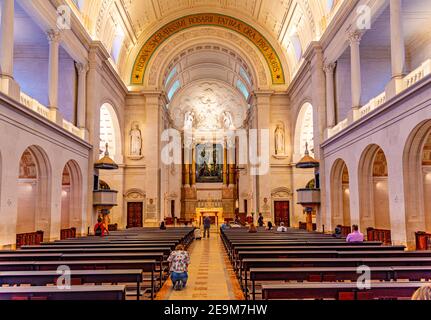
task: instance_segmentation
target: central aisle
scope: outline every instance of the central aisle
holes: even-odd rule
[[[181,291],[173,291],[170,279],[166,282],[162,289],[157,295],[157,300],[243,300],[244,297],[227,256],[221,239],[219,234],[212,230],[210,239],[195,240],[188,250],[191,255],[191,263],[189,267],[189,279],[186,288]]]

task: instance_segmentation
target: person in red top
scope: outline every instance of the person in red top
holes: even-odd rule
[[[103,222],[102,218],[100,218],[99,216],[98,221],[94,227],[94,232],[95,236],[99,236],[102,237],[110,233]]]

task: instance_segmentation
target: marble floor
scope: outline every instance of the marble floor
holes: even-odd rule
[[[227,256],[221,239],[218,233],[214,230],[211,234],[209,239],[195,240],[190,247],[189,250],[191,257],[191,263],[189,267],[189,279],[186,288],[181,291],[174,291],[170,280],[167,281],[157,295],[156,300],[243,300],[244,297]]]

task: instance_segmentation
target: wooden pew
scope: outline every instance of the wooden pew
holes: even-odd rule
[[[370,241],[380,241],[384,243],[385,244],[389,245],[392,243],[391,236],[391,231],[389,230],[370,228],[372,227],[368,228],[367,229],[367,240]]]
[[[16,247],[18,248],[24,245],[32,245],[39,244],[43,242],[43,238],[44,232],[42,231],[37,231],[37,232],[18,234],[16,236]]]
[[[70,275],[72,282],[72,286],[76,286],[77,281],[80,285],[93,283],[97,284],[110,283],[114,284],[135,282],[137,285],[137,300],[140,300],[141,290],[141,284],[143,281],[143,270],[135,269],[130,270],[74,270]],[[33,286],[45,286],[49,284],[56,284],[59,274],[55,271],[15,271],[13,272],[0,272],[0,286],[8,285],[12,286],[16,285],[29,284]]]
[[[69,229],[62,229],[60,232],[60,239],[65,240],[63,239],[76,238],[76,228],[71,228]]]
[[[400,257],[378,258],[339,258],[335,259],[327,258],[281,258],[277,259],[269,258],[251,258],[243,259],[242,262],[239,279],[244,288],[248,288],[248,275],[250,268],[282,268],[305,267],[356,267],[364,265],[369,267],[416,266],[431,266],[431,257]]]
[[[425,232],[421,232],[421,231],[415,233],[416,246],[416,250],[430,250],[431,248],[431,234]]]
[[[32,287],[8,287],[0,288],[0,300],[72,300],[76,301],[85,300],[125,300],[126,293],[124,285],[105,286],[74,286],[69,290],[61,290],[54,286],[52,287],[48,286],[38,287],[40,286]]]
[[[321,282],[350,281],[356,282],[361,274],[356,267],[317,267],[313,268],[250,268],[250,279],[252,283],[252,296],[255,300],[256,290],[256,282],[275,281],[298,281]],[[400,280],[419,281],[423,280],[428,281],[431,279],[431,266],[423,266],[420,265],[416,266],[374,267],[370,267],[370,272],[371,280],[388,281],[396,281]]]
[[[356,283],[311,283],[289,284],[284,284],[262,285],[262,291],[263,299],[267,300],[274,299],[331,299],[342,300],[346,299],[351,300],[388,299],[410,298],[416,290],[425,284],[424,282],[383,282],[379,283],[372,283],[371,289],[359,290]]]
[[[61,266],[65,265],[73,271],[84,270],[124,270],[135,269],[145,273],[149,273],[150,283],[151,297],[154,298],[155,286],[155,279],[154,275],[158,261],[154,260],[77,260],[73,261],[14,261],[0,262],[0,272],[31,271],[56,271]]]
[[[356,267],[327,267],[323,268],[250,268],[250,279],[252,283],[252,289],[251,293],[254,301],[256,298],[256,282],[258,281],[262,282],[269,281],[303,281],[320,282],[329,281],[333,282],[338,281],[356,281],[360,275]],[[393,269],[390,267],[375,267],[371,268],[371,280],[389,281],[394,278],[393,273]]]

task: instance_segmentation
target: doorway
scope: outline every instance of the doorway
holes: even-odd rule
[[[127,205],[127,228],[136,228],[143,227],[143,203],[141,202],[128,202]]]
[[[274,203],[275,221],[274,221],[276,225],[280,225],[282,221],[286,227],[290,227],[290,209],[289,211],[290,206],[290,202],[288,201],[275,201]]]

